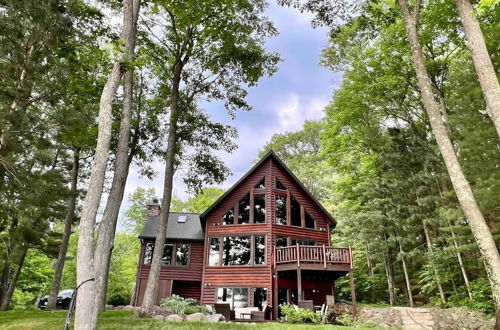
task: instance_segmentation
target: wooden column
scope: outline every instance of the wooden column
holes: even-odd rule
[[[352,306],[353,316],[356,316],[357,314],[356,296],[355,289],[354,278],[353,273],[353,269],[352,264],[353,266],[352,259],[352,249],[353,248],[349,247],[350,268],[349,272],[350,280],[350,288],[351,292]]]
[[[278,319],[278,307],[279,309],[278,302],[278,272],[279,271],[275,270],[273,276],[273,295],[272,299],[273,301],[272,305],[273,309],[272,311],[273,315],[273,319]]]
[[[297,286],[298,296],[298,300],[303,300],[302,291],[302,284],[301,273],[301,269],[297,269]]]

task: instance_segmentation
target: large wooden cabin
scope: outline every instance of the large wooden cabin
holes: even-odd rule
[[[335,289],[334,282],[338,278],[349,273],[353,290],[351,248],[331,246],[330,232],[335,228],[336,221],[322,206],[274,153],[270,152],[256,164],[232,187],[202,214],[170,213],[167,230],[158,300],[173,294],[196,299],[206,305],[224,301],[229,302],[232,308],[254,306],[259,308],[269,304],[273,309],[273,318],[277,317],[278,304],[296,303],[300,300],[312,300],[315,305],[323,305],[326,295],[332,295]],[[139,237],[142,243],[134,305],[141,305],[149,271],[160,209],[158,205],[148,205],[148,221]],[[352,301],[355,308],[355,296],[353,291]]]

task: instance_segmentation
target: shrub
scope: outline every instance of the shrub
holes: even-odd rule
[[[209,310],[204,306],[198,305],[198,301],[196,299],[188,298],[184,298],[177,295],[173,295],[166,298],[161,301],[161,306],[165,308],[166,311],[177,314],[185,314],[187,315],[199,312],[205,314],[210,314]]]
[[[107,304],[115,306],[126,305],[128,305],[130,298],[125,296],[121,294],[114,294],[110,296],[107,301]]]
[[[468,296],[465,285],[458,288],[457,292],[450,296],[448,300],[448,305],[458,307],[466,307],[478,310],[482,312],[494,314],[495,308],[491,291],[491,287],[488,280],[484,278],[480,278],[470,282],[470,288],[472,295],[472,301]]]
[[[13,310],[20,310],[35,309],[36,298],[33,294],[29,292],[26,292],[16,289],[15,288],[9,308]]]
[[[280,305],[281,311],[283,315],[280,321],[288,323],[309,323],[318,324],[323,321],[320,315],[312,311],[300,308],[296,308],[294,305],[288,304]]]

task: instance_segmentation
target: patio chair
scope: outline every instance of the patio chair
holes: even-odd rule
[[[309,311],[314,311],[314,305],[312,300],[299,300],[298,303],[298,307],[304,309],[311,310]]]
[[[268,304],[264,309],[263,311],[252,311],[251,314],[251,320],[258,321],[272,320],[271,319],[271,315],[272,309]]]
[[[226,321],[230,321],[235,319],[235,315],[234,310],[231,310],[230,308],[230,304],[228,303],[215,303],[214,306],[215,312],[221,314],[225,317]]]

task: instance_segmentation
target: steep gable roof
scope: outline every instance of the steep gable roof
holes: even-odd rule
[[[275,153],[271,150],[264,156],[248,171],[229,189],[218,199],[208,208],[200,215],[200,220],[202,223],[202,228],[204,228],[206,220],[206,216],[218,205],[229,195],[234,191],[234,189],[255,171],[261,165],[268,159],[271,158],[285,170],[299,186],[327,217],[335,227],[336,221],[334,218],[321,204],[312,194],[298,179],[293,173]]]

